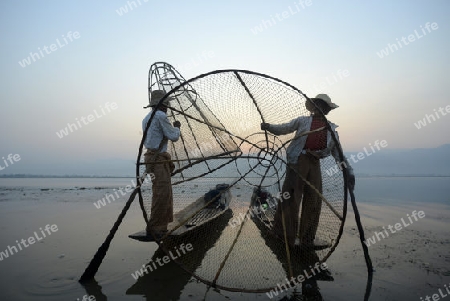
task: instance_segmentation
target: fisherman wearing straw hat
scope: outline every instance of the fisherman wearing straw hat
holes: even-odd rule
[[[299,245],[311,248],[322,248],[321,244],[328,244],[315,238],[319,223],[322,201],[318,192],[322,193],[322,175],[320,165],[320,159],[332,155],[339,165],[340,160],[338,151],[330,132],[326,130],[326,121],[320,112],[326,115],[338,106],[332,102],[329,96],[325,94],[320,94],[306,101],[306,109],[312,113],[309,117],[301,116],[287,123],[277,125],[265,123],[261,123],[261,129],[266,130],[276,135],[283,135],[296,132],[296,136],[291,142],[287,149],[287,164],[286,177],[282,188],[283,196],[288,195],[287,199],[283,199],[278,207],[275,215],[274,230],[276,235],[284,238],[282,218],[284,214],[287,240],[290,246],[296,245],[299,209],[303,198],[302,212],[300,220]],[[345,158],[342,164],[348,168],[349,174],[349,189],[354,189],[355,179],[352,167]],[[329,122],[331,129],[337,138],[336,124]],[[312,132],[307,135],[300,135],[306,132]],[[304,180],[308,181],[311,185],[307,184]],[[317,191],[311,188],[312,185]]]
[[[180,136],[180,122],[176,121],[171,125],[166,114],[170,103],[171,97],[166,97],[161,104],[157,106],[166,93],[162,90],[155,90],[151,92],[150,103],[146,108],[151,107],[152,109],[142,121],[142,127],[144,132],[151,117],[153,110],[157,110],[148,129],[144,144],[147,150],[144,156],[144,160],[146,164],[146,172],[151,175],[152,183],[152,196],[151,215],[146,228],[147,234],[151,234],[155,238],[160,239],[167,231],[168,223],[173,222],[173,197],[171,181],[171,174],[175,167],[167,150],[169,140],[174,142],[178,140]]]

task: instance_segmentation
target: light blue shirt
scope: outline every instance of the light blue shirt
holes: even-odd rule
[[[286,151],[288,164],[297,164],[299,156],[302,152],[305,146],[308,135],[306,135],[299,137],[304,132],[310,131],[312,120],[312,116],[301,116],[286,123],[277,125],[269,124],[268,131],[276,135],[284,135],[296,131],[294,138],[290,143]],[[327,131],[327,147],[323,150],[313,152],[321,158],[324,158],[332,154],[336,161],[339,162],[339,154],[333,139],[332,139],[330,131]],[[338,127],[336,124],[329,122],[331,128],[337,139],[339,139],[338,135],[335,129]],[[346,159],[345,161],[351,170],[351,168]]]
[[[168,139],[174,142],[178,140],[180,136],[180,129],[172,126],[168,119],[167,115],[162,111],[158,110],[155,114],[148,130],[146,138],[144,142],[144,146],[148,149],[154,150],[154,151],[158,150],[161,142],[164,138],[168,138],[164,140],[162,148],[160,152],[167,152]],[[142,120],[142,128],[144,132],[152,114],[153,110],[151,110],[146,117]]]

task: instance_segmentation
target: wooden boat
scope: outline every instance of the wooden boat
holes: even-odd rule
[[[262,234],[265,234],[274,236],[284,241],[284,239],[276,236],[273,231],[273,226],[275,219],[274,219],[278,204],[280,199],[274,196],[265,189],[261,188],[255,187],[251,198],[250,209],[250,214],[255,223],[262,232],[266,232]],[[321,250],[326,249],[331,247],[330,243],[317,239],[314,242],[314,250]],[[301,248],[301,247],[297,238],[295,248]]]
[[[169,223],[168,228],[168,236],[172,237],[181,236],[191,231],[207,224],[222,216],[229,208],[229,204],[232,197],[228,184],[217,184],[215,189],[211,190],[201,197],[174,215],[173,222]],[[150,242],[155,241],[154,237],[143,230],[128,236],[131,238],[139,241]]]
[[[291,268],[291,272],[296,276],[309,272],[314,265],[320,260],[316,252],[317,248],[315,250],[298,246],[290,249],[290,253],[289,260],[287,255],[284,241],[273,233],[272,227],[278,202],[278,198],[273,196],[265,189],[255,187],[253,193],[251,201],[253,213],[251,217],[259,230],[266,244],[272,252],[282,264],[286,271],[287,276],[290,272],[288,267],[290,262]],[[335,281],[328,268],[327,267],[311,278],[311,281]]]

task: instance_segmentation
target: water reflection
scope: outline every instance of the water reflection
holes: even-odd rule
[[[294,275],[296,283],[292,281],[292,277],[286,277],[286,282],[274,284],[274,289],[279,293],[270,300],[288,301],[293,300],[323,300],[319,287],[320,281],[335,281],[328,268],[321,269],[318,265],[319,257],[314,250],[310,250],[298,248],[290,249],[289,256],[284,245],[268,231],[267,227],[253,219],[247,222],[253,222],[258,228],[263,242],[275,256],[287,275]],[[195,280],[190,272],[186,272],[177,262],[171,261],[150,271],[137,279],[135,283],[125,291],[127,295],[145,296],[145,300],[180,300],[186,291],[186,285],[191,281]],[[184,243],[191,243],[195,252],[189,252],[189,261],[182,261],[187,271],[195,271],[200,268],[207,252],[219,241],[233,213],[229,209],[223,216],[215,221],[205,229],[197,229],[203,232],[208,229],[216,229],[214,231],[209,230],[208,235],[204,235],[199,240],[199,233],[195,230],[179,239],[171,239],[163,244],[166,251],[160,246],[147,264],[152,266],[152,262],[156,262],[158,258],[162,258],[167,255],[167,250],[172,250]],[[96,300],[106,301],[107,297],[102,292],[101,287],[95,280],[84,285],[87,294],[95,296]],[[214,291],[207,290],[205,294],[205,300],[215,299],[212,294],[218,294]],[[304,278],[299,278],[302,274]],[[288,296],[280,297],[286,294]],[[263,297],[267,298],[264,293]]]
[[[179,264],[171,260],[169,263],[163,265],[139,278],[134,285],[129,288],[126,292],[127,295],[141,295],[146,297],[146,300],[179,300],[183,289],[192,277],[191,274],[180,268]],[[217,219],[209,223],[189,232],[178,239],[172,238],[168,240],[164,241],[163,245],[159,247],[148,264],[150,265],[158,259],[167,255],[167,251],[175,249],[183,243],[191,243],[195,252],[189,252],[189,261],[183,261],[183,268],[189,271],[195,271],[201,264],[206,253],[217,241],[226,227],[230,218],[232,217],[232,211],[229,209]],[[205,226],[209,229],[214,229],[214,231],[208,231],[209,235],[203,235],[200,240],[198,233],[205,230]]]
[[[102,289],[102,287],[97,283],[98,282],[94,279],[90,281],[85,283],[82,283],[82,285],[86,291],[87,295],[89,296],[93,296],[95,297],[95,301],[107,301],[107,296],[103,294]],[[89,300],[88,297],[87,300]]]

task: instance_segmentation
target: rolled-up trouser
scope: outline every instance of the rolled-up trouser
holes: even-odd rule
[[[171,181],[171,173],[174,168],[170,154],[166,152],[162,153],[158,153],[148,150],[147,151],[144,156],[144,160],[146,164],[146,172],[151,175],[152,183],[152,197],[151,214],[147,226],[147,232],[154,231],[158,232],[167,230],[167,224],[173,221],[173,197]]]
[[[288,165],[285,180],[283,184],[282,191],[284,197],[288,192],[288,197],[282,199],[277,208],[274,219],[274,230],[277,235],[284,238],[284,233],[282,219],[283,214],[284,216],[287,240],[290,245],[294,245],[298,229],[300,204],[303,198],[302,211],[300,219],[300,225],[299,236],[301,244],[313,244],[319,223],[322,201],[320,197],[302,178],[308,181],[322,194],[322,179],[320,165],[320,160],[309,154],[300,154],[297,164]]]

